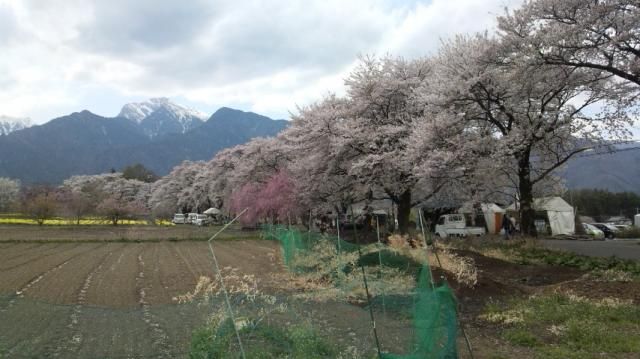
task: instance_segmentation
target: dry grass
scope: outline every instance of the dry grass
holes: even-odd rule
[[[437,247],[431,246],[425,250],[424,243],[421,236],[412,241],[405,236],[393,235],[388,238],[389,247],[398,253],[409,257],[421,263],[428,263],[434,266],[440,266],[443,270],[452,274],[456,279],[456,281],[467,286],[472,287],[476,285],[478,281],[478,272],[474,260],[471,258],[460,256],[452,252],[450,248],[439,243]]]

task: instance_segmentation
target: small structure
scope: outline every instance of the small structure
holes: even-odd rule
[[[636,227],[640,227],[640,214],[636,214],[634,217],[634,226]]]
[[[222,213],[219,209],[211,207],[203,212],[203,214],[209,215],[211,216],[220,215]]]
[[[544,197],[542,198],[534,198],[533,209],[537,212],[545,213],[552,235],[571,235],[575,233],[575,215],[573,207],[570,205],[560,197]],[[512,203],[506,210],[513,211],[519,210],[516,203]]]
[[[213,207],[211,207],[203,212],[203,214],[207,216],[210,220],[206,221],[208,224],[218,224],[223,223],[224,219],[223,213],[220,209]]]
[[[482,203],[481,207],[485,220],[488,234],[499,234],[501,230],[502,226],[502,221],[503,217],[506,212],[504,209],[494,203]]]

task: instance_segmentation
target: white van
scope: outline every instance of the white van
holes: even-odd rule
[[[203,214],[197,214],[195,220],[194,218],[193,224],[197,225],[198,226],[206,226],[212,223],[212,218],[207,215]]]
[[[477,236],[481,236],[485,234],[485,229],[481,227],[468,227],[466,221],[464,214],[447,214],[439,217],[435,229],[435,234],[437,237],[446,238],[450,236],[456,237]]]
[[[181,213],[176,213],[178,214],[174,214],[174,216],[172,220],[172,223],[177,224],[184,224],[186,223],[186,219],[185,215]]]

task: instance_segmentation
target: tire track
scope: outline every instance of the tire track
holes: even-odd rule
[[[83,309],[87,303],[87,293],[93,282],[93,278],[102,271],[103,267],[106,262],[113,254],[113,250],[110,250],[91,270],[84,279],[82,287],[78,290],[74,307],[69,319],[69,322],[66,327],[73,333],[69,339],[64,343],[56,347],[53,352],[53,357],[59,357],[62,351],[68,353],[77,353],[78,350],[83,340],[83,334],[77,329]]]
[[[86,250],[80,252],[73,255],[69,258],[49,269],[37,275],[31,279],[23,286],[15,292],[15,294],[9,301],[4,308],[0,308],[0,312],[5,312],[10,309],[14,305],[17,298],[24,298],[25,293],[31,288],[45,278],[49,276],[58,271],[69,263],[76,258],[90,251],[95,249],[95,246]]]
[[[147,294],[151,287],[145,285],[145,263],[142,256],[142,252],[137,256],[138,266],[138,273],[136,279],[136,283],[138,295],[138,304],[142,311],[144,321],[150,330],[153,336],[152,340],[155,348],[159,349],[158,357],[167,358],[172,358],[170,349],[168,343],[168,336],[164,330],[160,325],[158,321],[151,311],[151,307],[147,298]]]

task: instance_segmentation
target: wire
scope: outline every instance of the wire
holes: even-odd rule
[[[242,211],[234,218],[217,232],[208,240],[208,244],[214,263],[215,269],[220,279],[221,288],[225,296],[225,300],[229,314],[231,320],[238,340],[241,353],[243,359],[247,359],[246,358],[240,335],[238,330],[233,312],[227,290],[225,286],[222,274],[220,270],[216,256],[212,245],[212,241],[221,233],[233,223],[249,209],[246,208]]]
[[[578,158],[593,157],[597,156],[608,155],[621,152],[640,150],[640,146],[635,146],[637,147],[633,147],[614,149],[604,152],[586,153],[574,156],[573,158]]]
[[[468,350],[470,355],[471,359],[474,359],[474,356],[470,341],[467,335],[462,322],[458,317],[458,322],[464,338]],[[425,251],[429,250],[428,249],[428,242],[425,233],[423,223],[423,212],[421,207],[418,212],[419,213],[420,224],[425,244]],[[444,270],[437,252],[436,244],[435,240],[432,240],[432,244],[434,249],[433,252],[441,269]],[[427,261],[428,266],[432,282],[432,288],[433,286],[433,275],[431,272],[431,267],[429,262]],[[443,274],[443,278],[448,285],[447,278]],[[458,302],[461,310],[462,305]],[[426,232],[430,234],[430,229]]]

